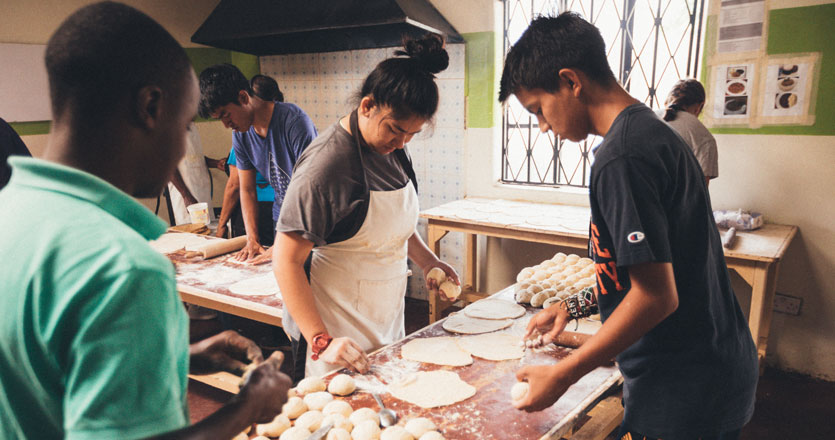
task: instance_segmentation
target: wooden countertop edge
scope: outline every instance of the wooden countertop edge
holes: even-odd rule
[[[619,386],[623,383],[623,378],[618,370],[616,373],[599,386],[584,400],[571,411],[567,416],[562,419],[562,423],[556,425],[544,435],[539,440],[558,440],[572,428],[579,420],[583,416],[591,410],[594,406],[607,397],[607,392]]]

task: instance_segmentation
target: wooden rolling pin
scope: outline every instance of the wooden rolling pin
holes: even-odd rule
[[[211,258],[228,253],[242,249],[246,245],[247,237],[245,236],[241,236],[230,239],[224,240],[213,240],[189,253],[185,254],[190,257],[201,256],[205,259]]]
[[[589,339],[593,335],[589,334],[566,331],[563,331],[557,338],[554,342],[557,345],[564,346],[570,348],[578,348]]]

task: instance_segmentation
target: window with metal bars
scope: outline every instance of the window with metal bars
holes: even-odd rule
[[[632,95],[654,109],[660,108],[667,94],[678,79],[697,76],[700,56],[705,0],[503,0],[504,55],[537,15],[556,15],[565,11],[574,11],[599,28],[606,44],[609,63],[620,84]],[[589,182],[591,148],[603,139],[591,135],[584,141],[577,143],[555,137],[552,133],[540,133],[536,117],[531,114],[512,96],[503,110],[501,176],[502,182],[528,185],[587,187]]]

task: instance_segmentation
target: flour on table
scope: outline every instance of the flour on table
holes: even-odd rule
[[[461,380],[457,373],[443,370],[435,371],[422,371],[406,378],[402,381],[389,386],[389,390],[395,398],[414,404],[423,408],[432,408],[450,405],[467,399],[476,394],[476,388]]]
[[[518,359],[522,357],[524,353],[524,347],[519,336],[503,333],[492,333],[459,338],[457,339],[458,345],[464,350],[474,356],[484,359],[497,361],[514,359]]]
[[[466,307],[463,311],[465,315],[474,318],[499,320],[517,318],[525,314],[525,308],[513,302],[502,300],[489,298],[480,300]]]
[[[472,364],[473,360],[469,353],[463,350],[456,342],[456,338],[448,337],[433,337],[431,338],[424,338],[414,339],[408,342],[401,347],[401,355],[403,358],[420,362],[452,366],[463,366]]]
[[[205,237],[200,235],[187,233],[165,233],[156,240],[151,241],[149,243],[154,250],[160,253],[165,254],[171,253],[181,249],[193,250],[210,242]]]
[[[511,319],[500,320],[494,319],[482,319],[469,317],[463,313],[457,313],[450,316],[444,320],[442,327],[449,332],[465,334],[474,334],[487,333],[506,328],[512,325],[514,321]]]
[[[236,282],[228,287],[229,291],[234,294],[245,296],[263,296],[276,295],[280,293],[274,274],[269,274],[250,278]]]

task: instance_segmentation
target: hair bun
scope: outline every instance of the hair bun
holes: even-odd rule
[[[404,39],[404,50],[398,50],[394,54],[407,56],[416,61],[423,69],[432,74],[436,74],[446,69],[449,64],[449,57],[447,52],[444,48],[444,40],[442,36],[430,33],[418,40],[409,38]]]

